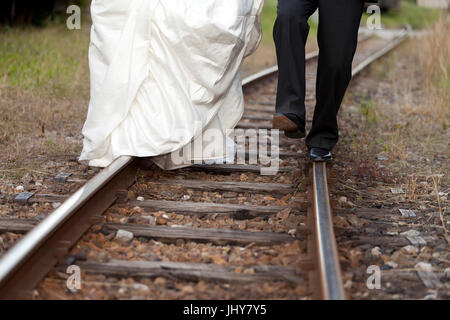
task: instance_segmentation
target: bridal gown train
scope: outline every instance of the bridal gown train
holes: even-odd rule
[[[188,160],[200,160],[221,159],[226,156],[226,148],[215,140],[203,138],[204,133],[210,129],[221,134],[221,138],[225,139],[227,129],[233,129],[243,114],[244,104],[241,85],[242,79],[241,71],[243,58],[255,50],[261,38],[261,31],[259,17],[264,0],[93,0],[91,5],[92,25],[89,58],[91,94],[87,118],[82,131],[84,137],[83,148],[79,160],[92,166],[105,167],[121,155],[151,157],[163,169],[173,169],[187,164],[172,161],[181,155]],[[213,148],[207,145],[213,143]]]

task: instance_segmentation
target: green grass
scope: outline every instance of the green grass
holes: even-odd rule
[[[376,112],[372,99],[366,99],[366,98],[361,100],[360,109],[361,114],[364,116],[367,125],[371,126],[377,123],[378,123],[379,119]]]
[[[55,25],[44,28],[29,27],[25,28],[7,28],[0,31],[0,86],[20,88],[24,90],[36,89],[45,91],[53,95],[64,95],[73,90],[77,90],[81,87],[86,87],[84,74],[87,70],[87,56],[89,40],[88,33],[78,30],[70,31],[63,25]]]
[[[263,32],[263,41],[266,42],[272,41],[272,32],[274,23],[276,18],[277,4],[277,0],[266,0],[265,3],[262,13],[261,17],[261,21]]]
[[[396,10],[392,10],[385,12],[381,12],[381,21],[385,28],[398,28],[408,24],[414,29],[422,29],[426,27],[430,26],[436,22],[439,18],[440,10],[420,7],[414,2],[409,0],[402,2],[400,9]],[[364,24],[369,16],[366,12],[363,16]]]
[[[421,29],[430,26],[436,22],[439,18],[440,10],[420,7],[416,5],[415,0],[407,0],[402,2],[401,8],[398,10],[391,10],[386,12],[382,12],[381,19],[383,25],[387,28],[398,28],[407,24],[411,25],[413,29]],[[272,31],[274,22],[276,18],[276,14],[277,0],[266,0],[261,19],[264,34],[263,41],[272,41]],[[310,36],[315,36],[317,33],[317,24],[310,20],[309,23],[311,27]],[[369,15],[365,13],[362,20],[365,23]]]
[[[268,42],[273,42],[272,32],[273,30],[273,26],[275,22],[277,13],[277,0],[266,0],[263,10],[261,18],[261,22],[263,31],[263,41],[267,43]],[[317,33],[317,24],[310,20],[309,23],[311,28],[310,31],[310,36],[315,36]]]

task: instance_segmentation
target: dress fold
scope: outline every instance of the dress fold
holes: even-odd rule
[[[264,0],[127,0],[93,0],[91,6],[92,24],[89,57],[91,81],[91,97],[86,121],[83,127],[83,150],[79,159],[91,166],[106,167],[119,156],[154,157],[154,162],[166,170],[184,166],[191,160],[208,160],[225,158],[227,154],[226,133],[235,126],[242,116],[244,108],[241,71],[243,59],[255,50],[261,38],[260,14]]]

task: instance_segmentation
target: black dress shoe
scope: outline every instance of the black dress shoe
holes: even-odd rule
[[[299,139],[305,137],[305,123],[297,115],[290,113],[285,114],[281,113],[275,113],[273,120],[273,129],[278,129],[285,132],[284,133],[286,137]]]
[[[315,147],[311,148],[309,152],[311,161],[330,161],[332,160],[332,156],[330,151],[326,149],[322,148],[313,148]]]

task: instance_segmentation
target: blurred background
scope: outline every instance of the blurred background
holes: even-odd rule
[[[42,1],[22,0],[4,0],[0,5],[0,22],[4,24],[8,24],[12,26],[25,25],[45,25],[48,21],[59,22],[65,19],[66,8],[70,5],[74,4],[79,6],[85,8],[89,5],[90,1],[86,0],[46,0]]]
[[[26,88],[36,87],[48,89],[54,93],[66,93],[76,88],[78,93],[86,94],[86,81],[80,74],[87,74],[87,49],[89,38],[90,17],[89,12],[90,0],[44,0],[40,1],[24,0],[2,0],[0,6],[0,23],[1,49],[0,67],[3,85],[9,85]],[[438,20],[440,13],[439,7],[448,6],[448,0],[379,0],[378,3],[382,9],[382,23],[384,28],[398,28],[407,24],[411,25],[413,29],[419,30],[431,26]],[[246,74],[262,67],[274,64],[274,51],[272,37],[272,30],[276,15],[277,0],[266,0],[262,18],[264,35],[262,44],[258,53],[250,58],[246,66]],[[68,16],[65,9],[72,4],[80,6],[82,10],[82,30],[71,31],[67,29],[65,23]],[[312,50],[316,47],[315,40],[318,20],[316,15],[310,19],[311,30],[308,45],[308,50]],[[363,18],[363,22],[368,18],[366,13]]]

